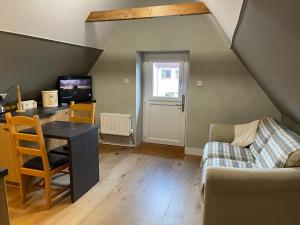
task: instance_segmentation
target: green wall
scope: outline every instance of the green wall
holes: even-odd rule
[[[124,21],[108,46],[91,71],[94,78],[94,90],[98,105],[97,113],[102,112],[131,113],[136,119],[136,51],[179,51],[186,50],[190,51],[190,72],[188,86],[188,99],[187,116],[186,147],[201,149],[208,140],[209,128],[210,124],[215,122],[222,123],[241,123],[251,121],[263,116],[271,116],[280,119],[280,114],[249,73],[230,49],[225,37],[211,15],[197,15],[193,16],[160,18],[146,20]],[[203,87],[196,87],[196,80],[203,80]],[[130,84],[123,83],[123,78],[130,78]]]

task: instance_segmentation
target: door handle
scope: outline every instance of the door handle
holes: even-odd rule
[[[182,112],[186,111],[185,110],[185,95],[182,95]]]
[[[182,103],[181,104],[177,104],[175,105],[181,107],[182,112],[186,111],[185,110],[185,95],[182,95]]]

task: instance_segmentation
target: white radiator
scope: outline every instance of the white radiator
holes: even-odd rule
[[[133,129],[131,129],[131,115],[129,114],[106,113],[100,113],[100,128],[101,134],[117,135],[124,136],[129,136],[133,134]]]

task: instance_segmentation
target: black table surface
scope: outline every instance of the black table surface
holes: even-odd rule
[[[67,140],[71,140],[74,139],[87,132],[89,132],[95,129],[98,129],[98,126],[89,124],[81,123],[77,123],[62,121],[55,121],[47,123],[46,123],[42,125],[42,129],[44,137],[51,138]],[[35,134],[35,132],[34,128],[30,128],[22,131],[23,133],[34,134]]]
[[[0,178],[4,177],[8,175],[8,170],[6,169],[0,168]]]

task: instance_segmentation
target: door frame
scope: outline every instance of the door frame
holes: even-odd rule
[[[184,108],[185,106],[184,117],[184,130],[185,128],[183,146],[184,148],[186,145],[187,124],[187,120],[188,98],[188,86],[189,80],[190,64],[189,59],[190,55],[190,51],[175,51],[173,52],[143,52],[142,68],[143,74],[142,94],[143,94],[142,98],[143,106],[143,111],[142,116],[143,114],[142,133],[142,140],[144,141],[145,135],[144,137],[145,131],[145,122],[146,124],[145,117],[145,96],[146,92],[145,83],[145,77],[144,64],[146,61],[159,62],[172,62],[180,60],[182,60],[183,64],[183,70],[182,91],[180,98],[184,93],[185,97],[185,103]],[[170,99],[169,102],[171,103],[175,101],[178,101],[178,99],[174,100]],[[161,57],[161,59],[157,60],[157,57]],[[157,101],[159,101],[158,97]]]

